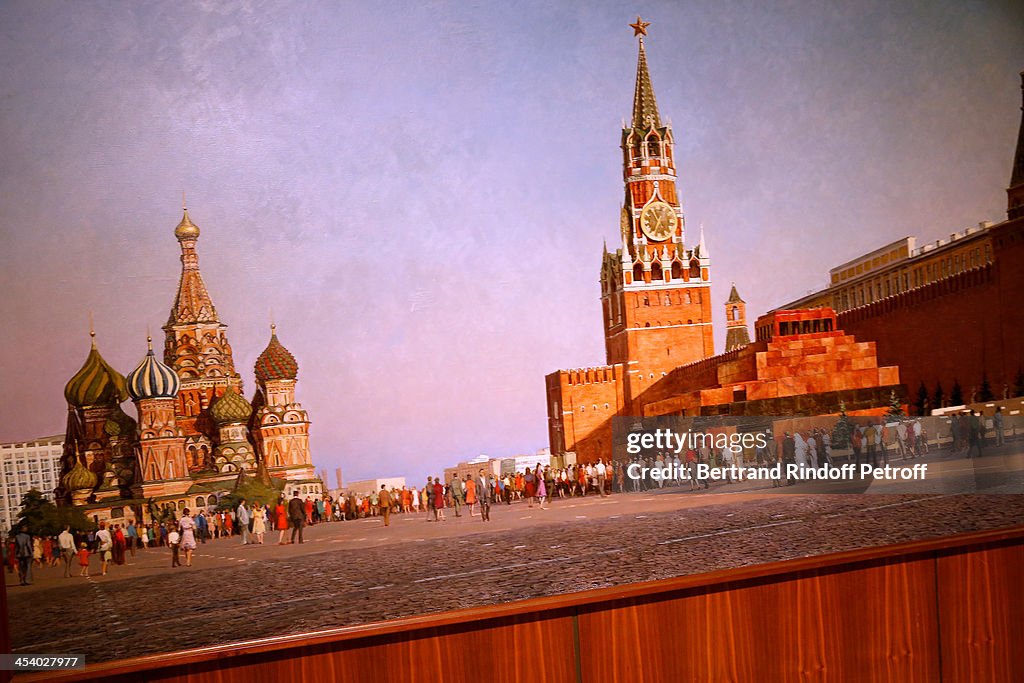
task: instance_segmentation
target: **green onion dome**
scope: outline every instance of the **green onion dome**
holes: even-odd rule
[[[115,437],[120,436],[129,436],[135,433],[137,426],[136,421],[124,412],[118,404],[104,425],[104,430],[107,435]]]
[[[153,398],[173,398],[177,395],[180,385],[180,381],[175,371],[156,358],[153,351],[151,338],[148,338],[149,347],[148,353],[136,368],[127,377],[127,391],[134,401]]]
[[[115,405],[127,398],[125,378],[110,366],[99,353],[94,341],[84,364],[65,386],[64,394],[69,405],[80,408],[90,406]]]
[[[98,481],[97,475],[84,467],[80,460],[76,459],[75,466],[61,478],[61,483],[66,490],[73,491],[93,489],[97,485]]]
[[[257,381],[263,383],[269,380],[278,380],[282,379],[295,380],[297,376],[298,368],[297,362],[294,357],[279,341],[276,335],[276,325],[271,325],[272,335],[267,347],[260,355],[256,361],[254,371]]]
[[[186,209],[184,209],[184,214],[182,220],[175,229],[174,234],[179,241],[189,239],[195,240],[199,237],[200,231],[198,226],[193,223],[190,219]]]
[[[210,409],[210,415],[215,424],[219,426],[226,424],[247,422],[252,412],[252,405],[233,388],[229,388],[213,405]]]

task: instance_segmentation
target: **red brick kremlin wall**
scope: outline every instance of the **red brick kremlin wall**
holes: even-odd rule
[[[970,401],[972,392],[979,389],[986,374],[993,394],[1001,399],[1005,387],[1012,395],[1016,377],[1024,361],[1024,218],[992,227],[993,262],[838,315],[839,326],[861,339],[875,341],[880,364],[899,366],[901,380],[907,391],[907,403],[914,404],[922,380],[931,396],[940,380],[947,398],[955,381],[959,381],[965,401]]]

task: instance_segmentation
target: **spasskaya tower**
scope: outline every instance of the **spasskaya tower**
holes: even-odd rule
[[[710,291],[710,261],[702,229],[696,246],[687,249],[685,218],[678,192],[673,129],[661,119],[649,73],[644,41],[648,24],[638,18],[632,27],[640,42],[631,123],[622,130],[621,144],[625,195],[620,219],[621,247],[610,252],[605,248],[600,272],[607,364],[633,363],[640,372],[666,372],[681,365],[714,355]]]

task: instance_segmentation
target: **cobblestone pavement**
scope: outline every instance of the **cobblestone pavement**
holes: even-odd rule
[[[871,495],[695,496],[668,489],[656,493],[556,502],[552,510],[531,509],[523,504],[494,506],[493,527],[465,515],[442,524],[425,524],[423,515],[399,515],[388,530],[375,520],[319,525],[309,530],[309,542],[300,546],[240,546],[235,539],[223,539],[200,546],[196,567],[170,570],[166,548],[140,552],[133,565],[118,567],[106,578],[62,579],[58,568],[29,588],[12,587],[8,576],[9,615],[15,652],[82,653],[92,662],[546,596],[976,530],[1024,523],[1024,495]]]

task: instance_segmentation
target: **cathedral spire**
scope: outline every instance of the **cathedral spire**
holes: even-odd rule
[[[643,36],[647,35],[647,27],[651,22],[643,22],[638,15],[636,23],[630,25],[634,30],[635,36],[639,36],[639,47],[631,127],[645,130],[661,127],[661,122],[648,69]]]
[[[182,251],[181,259],[182,271],[178,290],[167,325],[202,322],[219,323],[216,312],[208,293],[199,270],[196,245],[200,232],[198,226],[191,222],[187,208],[183,208],[183,217],[174,232]]]

